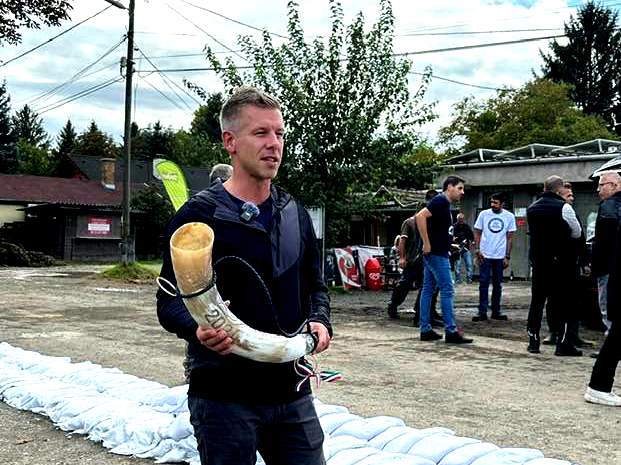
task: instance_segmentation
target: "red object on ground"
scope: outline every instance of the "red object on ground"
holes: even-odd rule
[[[383,284],[382,271],[380,263],[378,259],[374,257],[368,259],[365,265],[366,287],[370,290],[377,291],[383,289]]]

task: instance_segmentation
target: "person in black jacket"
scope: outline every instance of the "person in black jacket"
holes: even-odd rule
[[[540,331],[544,305],[549,299],[549,305],[554,307],[553,314],[557,315],[559,320],[559,332],[555,353],[559,356],[578,356],[583,354],[574,345],[571,329],[576,316],[569,298],[570,294],[566,292],[568,284],[573,282],[573,276],[575,269],[573,247],[572,241],[580,237],[582,229],[571,206],[559,195],[563,188],[564,180],[558,176],[549,176],[544,183],[544,191],[540,198],[528,207],[527,212],[530,239],[529,256],[532,268],[531,302],[528,315],[527,331],[529,339],[528,352],[533,353],[540,353]]]
[[[214,229],[213,260],[217,287],[223,299],[230,301],[230,310],[248,325],[260,331],[277,334],[292,333],[306,325],[318,338],[315,354],[324,351],[329,345],[332,333],[330,322],[329,298],[321,273],[319,250],[310,217],[300,203],[272,184],[282,160],[284,125],[279,103],[272,97],[253,87],[242,87],[226,101],[220,114],[224,147],[231,156],[234,174],[224,184],[219,181],[190,199],[171,221],[166,234],[168,240],[179,226],[189,222],[204,222]],[[310,386],[298,372],[294,363],[262,363],[231,354],[232,339],[225,331],[198,327],[180,298],[169,296],[160,290],[157,295],[158,319],[165,329],[188,341],[190,370],[188,403],[202,465],[254,465],[258,450],[267,464],[289,463],[315,465],[325,464],[322,450],[323,434],[312,402]],[[176,284],[169,249],[165,247],[161,276]]]
[[[610,329],[611,324],[607,316],[607,289],[610,270],[613,264],[612,255],[614,248],[617,226],[621,218],[621,176],[616,172],[605,172],[600,175],[598,182],[598,193],[601,201],[597,216],[592,247],[592,271],[598,280],[598,290],[599,304],[603,322],[607,329]]]
[[[612,259],[610,263],[607,287],[607,318],[610,322],[610,328],[594,364],[590,380],[584,396],[587,402],[617,407],[621,407],[621,397],[614,393],[612,389],[616,370],[621,357],[621,222],[617,222],[617,227],[615,232]]]

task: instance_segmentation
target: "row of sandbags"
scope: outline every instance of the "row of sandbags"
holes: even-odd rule
[[[23,350],[5,343],[0,343],[0,399],[13,407],[46,415],[62,430],[88,436],[91,440],[100,442],[114,453],[155,459],[159,463],[184,461],[196,465],[200,463],[187,409],[187,386],[170,387],[123,373],[115,368],[105,368],[91,362],[71,363],[70,358],[45,356],[36,352]],[[443,427],[418,429],[406,426],[400,418],[384,416],[366,418],[350,413],[347,407],[325,404],[316,399],[315,405],[325,435],[324,450],[328,465],[519,465],[571,465],[567,461],[545,458],[539,450],[524,448],[503,448],[475,439],[456,436],[454,432]],[[258,464],[263,462],[259,455]]]

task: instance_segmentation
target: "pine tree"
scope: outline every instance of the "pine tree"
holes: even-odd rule
[[[65,155],[69,155],[74,149],[77,143],[77,134],[73,125],[69,119],[61,131],[57,139],[57,147],[55,150],[55,154],[59,157]]]
[[[100,130],[94,120],[92,121],[88,129],[81,133],[77,138],[77,142],[75,146],[75,152],[80,154],[92,156],[99,158],[103,158],[116,157],[118,149],[112,138]]]
[[[555,40],[550,45],[552,52],[548,55],[542,53],[544,64],[542,70],[546,78],[559,82],[564,82],[573,86],[570,92],[571,99],[587,114],[599,115],[605,120],[610,130],[621,135],[621,34],[619,30],[617,13],[607,7],[589,2],[580,8],[576,17],[571,17],[569,23],[565,25],[565,33],[568,40],[567,45],[559,45]]]
[[[48,135],[43,127],[42,120],[28,105],[24,105],[24,107],[15,114],[11,119],[13,135],[16,140],[24,140],[34,147],[47,149],[49,145],[49,140]]]
[[[17,163],[15,141],[11,128],[11,114],[10,99],[6,87],[6,82],[2,82],[0,86],[0,172],[5,173],[14,173],[17,168]]]

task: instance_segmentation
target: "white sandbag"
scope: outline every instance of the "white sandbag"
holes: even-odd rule
[[[470,438],[444,434],[433,434],[422,439],[413,445],[408,452],[408,454],[426,458],[438,464],[444,456],[454,450],[469,444],[481,442],[479,440]]]
[[[395,417],[385,416],[378,416],[366,419],[362,418],[358,420],[349,421],[336,429],[331,435],[336,436],[343,434],[349,435],[366,440],[370,440],[387,429],[394,426],[406,426],[403,420]]]
[[[571,465],[571,462],[568,461],[549,458],[536,458],[525,463],[524,465]]]
[[[435,428],[419,429],[410,428],[407,432],[386,443],[382,449],[391,452],[408,453],[414,444],[426,437],[439,434],[440,435],[451,435],[455,434],[451,430],[444,428]]]
[[[409,432],[413,428],[406,426],[394,426],[387,429],[373,438],[369,441],[369,445],[378,449],[384,449],[386,444],[400,436]]]
[[[327,465],[355,465],[360,461],[370,456],[376,456],[381,454],[381,452],[374,448],[368,446],[360,448],[344,450],[340,451],[335,454],[327,461]]]
[[[170,423],[159,430],[158,432],[161,437],[165,439],[169,438],[178,441],[187,437],[193,433],[193,428],[190,422],[190,412],[183,412],[175,417]]]
[[[349,413],[333,413],[322,416],[319,420],[324,434],[331,435],[333,431],[349,421],[361,419],[363,417]]]
[[[322,417],[324,415],[332,413],[349,413],[349,408],[339,405],[326,404],[317,399],[316,397],[313,401],[316,412],[318,417]]]
[[[381,454],[368,457],[359,462],[355,465],[435,465],[435,463],[427,459],[420,457],[403,454],[382,452]]]
[[[342,435],[334,437],[326,436],[324,442],[323,447],[325,460],[327,460],[342,450],[352,450],[358,448],[368,447],[369,445],[367,441],[348,435]]]
[[[470,465],[477,459],[483,456],[499,449],[499,447],[493,444],[484,442],[475,442],[477,443],[468,444],[456,449],[444,456],[444,458],[440,461],[438,465]]]
[[[527,448],[503,448],[485,455],[475,460],[471,465],[522,465],[533,459],[543,457],[543,453],[539,450]]]

